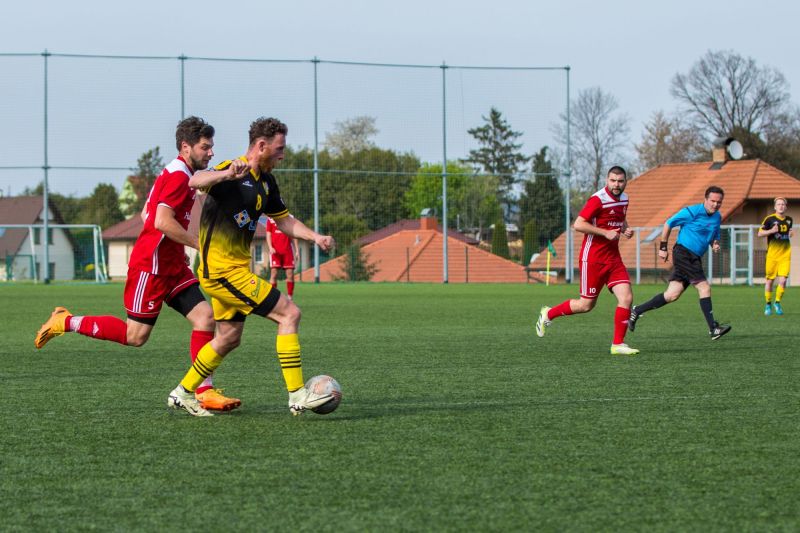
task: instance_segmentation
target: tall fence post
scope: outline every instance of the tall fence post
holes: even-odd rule
[[[44,130],[43,144],[44,152],[43,177],[43,222],[44,226],[42,239],[44,263],[42,271],[44,283],[49,283],[50,278],[49,243],[49,174],[48,119],[48,59],[51,54],[46,49],[43,54],[44,62]]]
[[[449,280],[448,275],[448,210],[447,187],[447,132],[446,123],[447,119],[446,110],[446,75],[447,65],[443,62],[441,67],[442,71],[442,129],[443,151],[442,184],[442,200],[443,212],[442,216],[443,238],[443,283],[447,284]]]
[[[319,59],[315,56],[312,60],[313,67],[314,93],[314,139],[313,162],[313,190],[314,231],[319,233],[320,229],[319,220],[319,168],[318,145],[318,69]],[[320,270],[319,247],[314,243],[314,283],[320,283]]]
[[[566,158],[567,169],[566,174],[565,225],[566,248],[565,252],[565,281],[571,284],[573,275],[573,251],[571,225],[571,155],[571,145],[570,141],[571,137],[570,126],[571,121],[570,110],[570,67],[566,65],[566,131],[567,135]]]
[[[181,120],[185,118],[185,63],[188,57],[184,54],[181,54],[178,58],[180,62],[180,85],[181,113]]]

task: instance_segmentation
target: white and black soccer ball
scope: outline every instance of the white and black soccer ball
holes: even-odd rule
[[[320,375],[310,378],[305,385],[306,389],[316,394],[330,394],[334,397],[327,402],[317,407],[310,409],[314,412],[321,415],[330,413],[336,410],[341,402],[342,397],[341,386],[334,378],[328,375]]]

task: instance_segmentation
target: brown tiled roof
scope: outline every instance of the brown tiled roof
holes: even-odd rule
[[[648,227],[663,226],[664,222],[682,207],[702,202],[705,190],[712,185],[720,186],[725,192],[724,202],[720,213],[724,222],[740,211],[746,202],[769,200],[778,195],[794,200],[800,199],[800,181],[761,160],[727,161],[720,169],[712,169],[712,162],[661,165],[644,173],[630,182],[626,189],[630,199],[627,220],[630,227]],[[565,235],[561,234],[553,243],[558,257],[551,260],[551,269],[563,270],[565,257]],[[621,239],[620,250],[624,261],[629,267],[635,264],[635,240]],[[578,257],[583,235],[575,231],[573,257]],[[543,253],[530,266],[536,269],[544,269],[547,254]],[[643,240],[648,235],[640,235]]]
[[[377,271],[370,281],[443,282],[442,250],[443,246],[443,235],[441,231],[433,230],[410,230],[406,229],[393,232],[381,239],[373,241],[363,246],[362,251],[367,257],[367,263],[376,265]],[[452,283],[474,282],[523,283],[527,281],[525,268],[521,265],[471,245],[453,236],[448,235],[448,281]],[[320,265],[320,281],[330,281],[343,275],[344,257],[341,256]],[[303,276],[314,277],[313,268],[303,272]]]
[[[421,226],[420,219],[403,219],[379,229],[358,239],[357,242],[362,246],[385,238],[400,231],[407,230],[419,230]],[[458,241],[469,244],[478,244],[477,240],[473,238],[465,236],[452,228],[448,228],[448,237],[451,237]],[[437,230],[440,232],[444,231],[442,225],[437,222]]]
[[[41,215],[43,208],[43,196],[17,196],[0,198],[0,225],[7,224],[34,224],[43,222]],[[8,228],[0,236],[0,257],[6,257],[9,253],[14,254],[18,252],[28,233],[27,229],[22,228],[18,229]],[[53,213],[55,223],[63,223],[60,213],[50,201],[50,208]]]

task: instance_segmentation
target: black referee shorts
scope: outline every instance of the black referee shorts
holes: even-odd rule
[[[689,250],[680,244],[676,244],[673,249],[672,259],[673,261],[673,269],[669,281],[678,281],[682,283],[685,289],[689,284],[693,285],[707,280],[702,265],[702,258]]]

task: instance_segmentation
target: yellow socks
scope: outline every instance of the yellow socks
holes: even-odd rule
[[[773,292],[770,291],[770,292],[765,291],[765,299],[767,304],[771,304],[772,302]]]
[[[776,303],[780,303],[785,290],[783,286],[779,285],[776,290],[775,297],[775,301]]]
[[[196,390],[206,378],[212,374],[217,367],[221,364],[223,357],[216,353],[214,349],[207,343],[199,351],[193,364],[181,382],[181,384],[187,391],[192,392]]]
[[[304,385],[298,335],[296,334],[280,335],[277,336],[276,345],[277,352],[282,372],[288,391],[292,392],[303,387]]]

